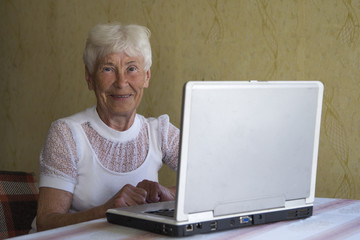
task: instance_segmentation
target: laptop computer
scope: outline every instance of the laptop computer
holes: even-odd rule
[[[196,234],[213,232],[279,221],[311,217],[315,191],[315,186],[323,94],[323,83],[315,81],[189,81],[184,87],[180,150],[180,156],[177,179],[177,195],[175,201],[155,203],[108,210],[106,214],[108,222],[171,236],[187,236]]]

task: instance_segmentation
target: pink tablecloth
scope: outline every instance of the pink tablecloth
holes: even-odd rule
[[[245,239],[284,239],[288,240],[301,239],[321,240],[326,239],[360,239],[360,201],[356,200],[332,199],[316,198],[314,205],[314,212],[312,217],[306,219],[274,223],[215,233],[197,235],[190,237],[186,237],[185,239]],[[29,240],[34,239],[40,240],[45,239],[85,239],[89,240],[98,239],[104,240],[109,239],[140,239],[144,240],[151,239],[177,239],[142,231],[116,225],[110,224],[104,219],[101,219],[92,221],[65,227],[19,237],[14,239],[25,239]]]

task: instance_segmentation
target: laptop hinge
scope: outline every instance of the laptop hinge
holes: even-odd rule
[[[285,204],[285,207],[288,208],[296,207],[304,205],[305,207],[305,205],[309,205],[310,204],[306,203],[306,199],[302,198],[303,199],[299,199],[287,200]]]

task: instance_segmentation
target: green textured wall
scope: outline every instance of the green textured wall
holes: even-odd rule
[[[300,1],[282,0],[195,0],[116,0],[112,1],[80,0],[16,0],[10,1],[0,0],[0,127],[1,139],[0,146],[1,156],[0,169],[33,171],[38,173],[38,156],[49,126],[52,121],[79,111],[96,103],[93,94],[87,90],[81,57],[88,31],[96,24],[115,21],[146,25],[152,32],[153,64],[150,88],[146,90],[139,112],[147,116],[156,116],[168,112],[173,123],[179,127],[180,122],[182,86],[187,80],[319,80],[325,84],[325,89],[316,196],[323,197],[360,198],[360,115],[360,67],[359,30],[360,1],[342,0],[306,0]],[[175,184],[175,175],[165,168],[161,173],[161,181],[167,185]]]

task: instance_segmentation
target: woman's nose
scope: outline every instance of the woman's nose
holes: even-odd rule
[[[125,74],[117,74],[115,83],[114,84],[116,87],[121,88],[122,88],[128,85],[128,82],[126,76],[123,75]]]

